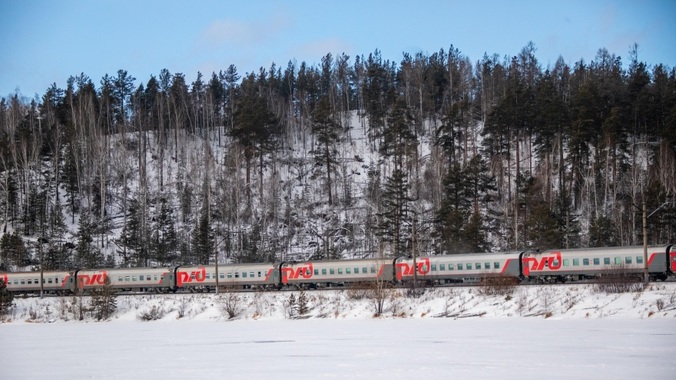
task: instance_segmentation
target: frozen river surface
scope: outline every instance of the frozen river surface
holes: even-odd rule
[[[192,379],[205,378],[228,379],[320,379],[324,378],[405,379],[676,379],[676,321],[669,319],[643,320],[637,319],[563,320],[541,319],[431,319],[300,320],[139,322],[34,324],[28,323],[0,324],[0,379]]]

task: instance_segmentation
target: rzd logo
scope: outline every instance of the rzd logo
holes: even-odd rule
[[[402,280],[403,276],[408,276],[412,277],[414,274],[414,265],[405,262],[401,263],[396,263],[396,275],[398,280]],[[417,270],[415,271],[420,275],[427,275],[430,271],[430,258],[423,258],[416,261]]]
[[[285,268],[287,267],[281,269],[282,279],[282,283],[286,283],[291,279],[296,280],[301,277],[307,279],[312,278],[313,274],[313,263],[307,263],[298,267],[294,271],[294,268]]]
[[[528,276],[530,273],[530,271],[543,271],[546,267],[550,270],[555,271],[560,269],[562,265],[561,252],[550,252],[548,256],[542,256],[538,259],[537,257],[523,257],[523,269],[524,275]]]
[[[197,270],[189,272],[185,271],[181,271],[177,272],[177,284],[180,288],[184,283],[200,282],[204,282],[206,278],[206,271],[205,267],[202,267]]]
[[[2,281],[2,283],[6,286],[8,286],[8,278],[7,274],[4,274],[0,276],[0,281]]]
[[[102,271],[102,272],[89,275],[85,274],[80,274],[77,276],[78,282],[78,287],[83,288],[87,286],[106,285],[106,280],[108,276],[106,271]]]

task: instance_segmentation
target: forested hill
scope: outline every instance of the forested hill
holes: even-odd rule
[[[45,268],[154,265],[213,262],[216,251],[220,262],[278,261],[287,259],[386,256],[472,252],[534,248],[630,245],[643,244],[642,208],[647,209],[648,244],[676,242],[676,70],[660,64],[640,62],[636,45],[624,60],[602,48],[592,62],[577,61],[571,68],[562,58],[546,68],[535,59],[535,47],[530,43],[513,57],[484,56],[474,61],[453,47],[431,54],[404,54],[400,62],[385,61],[378,52],[354,57],[325,55],[317,66],[291,61],[284,67],[272,66],[241,75],[233,65],[206,77],[198,73],[194,82],[188,84],[184,75],[163,70],[149,78],[137,79],[123,70],[96,80],[83,74],[69,78],[65,89],[53,85],[34,101],[17,95],[0,101],[0,205],[2,266],[7,269],[36,266],[41,258]]]

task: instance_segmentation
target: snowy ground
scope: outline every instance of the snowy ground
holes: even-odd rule
[[[477,379],[569,378],[594,379],[619,379],[676,378],[676,283],[656,284],[644,292],[618,295],[597,293],[582,285],[519,288],[510,296],[483,296],[474,288],[434,289],[413,300],[396,291],[386,302],[384,316],[373,318],[373,302],[349,291],[307,292],[310,310],[302,319],[290,319],[289,297],[296,292],[265,293],[238,295],[239,315],[229,322],[222,308],[226,296],[198,295],[118,297],[118,311],[110,321],[94,323],[89,315],[82,321],[73,318],[72,298],[18,299],[15,308],[0,326],[0,378],[62,379],[97,378],[190,379],[207,376],[252,379],[274,378],[285,379],[349,378],[388,379],[437,379],[454,378]],[[142,322],[138,317],[154,308],[163,316],[158,321]]]

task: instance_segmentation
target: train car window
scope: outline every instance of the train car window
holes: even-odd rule
[[[598,258],[594,258],[593,260],[593,264],[596,265],[600,265],[600,259]]]
[[[636,259],[636,263],[638,264],[642,264],[643,262],[643,257],[639,256],[637,256]]]
[[[145,276],[144,275],[140,275],[139,277],[139,281],[144,281]]]
[[[625,258],[625,263],[628,264],[632,264],[632,257],[628,256],[626,257]]]
[[[132,281],[135,282],[137,281],[137,277],[136,276],[132,276]]]
[[[448,270],[454,270],[454,265],[453,263],[449,263],[448,266]],[[462,268],[457,268],[460,269]]]
[[[610,258],[604,258],[604,265],[610,265],[611,261]]]
[[[437,271],[437,266],[436,264],[432,264],[431,267],[431,271]]]
[[[552,264],[554,267],[558,267],[559,265],[559,261],[557,260],[553,260]]]
[[[490,264],[489,262],[485,262],[484,265],[484,269],[490,269]]]
[[[314,269],[314,275],[319,275],[319,270],[318,269]]]
[[[157,281],[157,275],[152,276],[154,277],[154,281]]]
[[[239,278],[239,272],[235,272],[235,278]]]
[[[331,275],[334,275],[335,273],[335,271],[332,267],[329,271],[330,276]]]
[[[342,268],[338,268],[338,274],[343,274],[343,269]]]
[[[20,285],[25,285],[25,280],[23,279],[21,279],[20,283],[22,284]]]
[[[27,280],[27,285],[31,285],[32,284],[32,280],[30,279]]]
[[[322,269],[322,275],[326,275],[327,274],[327,270],[325,269],[326,268]]]
[[[354,269],[354,274],[359,274],[359,269],[360,268],[356,267]]]
[[[52,278],[48,278],[48,283],[51,284],[52,284]]]
[[[228,279],[231,279],[232,277],[232,273],[228,273],[227,276]]]
[[[457,268],[458,270],[462,270],[463,269],[463,265],[462,263],[458,263]]]
[[[224,278],[224,273],[219,273],[219,275],[220,279],[224,279],[225,277]]]
[[[622,264],[622,260],[621,257],[615,257],[615,263],[616,265],[620,265]]]
[[[563,266],[567,266],[565,267],[569,266],[570,262],[570,260],[568,259],[563,259]]]
[[[245,278],[247,277],[247,272],[242,272],[242,277]]]
[[[375,268],[375,266],[371,266],[370,270],[372,274],[375,274],[376,273]]]
[[[367,268],[368,267],[362,267],[362,272],[363,274],[367,274],[368,273]]]
[[[444,263],[440,264],[439,267],[440,271],[445,271],[446,269],[446,267]]]
[[[131,279],[130,278],[129,276],[125,276],[125,282],[127,282]]]
[[[351,274],[351,268],[346,268],[346,274]]]
[[[579,266],[579,260],[578,258],[574,258],[573,261],[573,266]]]
[[[122,276],[118,276],[118,282],[122,282],[123,281],[123,277]]]
[[[211,277],[211,273],[207,272],[205,277],[207,278],[205,279],[210,279]]]
[[[587,266],[591,263],[590,262],[588,258],[584,258],[583,261],[583,265]]]
[[[500,269],[500,263],[498,262],[494,262],[494,269]]]

